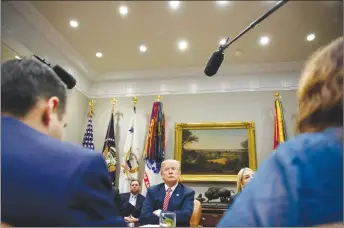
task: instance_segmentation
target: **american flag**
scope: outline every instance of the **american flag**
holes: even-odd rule
[[[92,120],[92,116],[90,114],[88,117],[88,123],[84,136],[82,144],[83,147],[87,148],[94,149],[93,132]]]

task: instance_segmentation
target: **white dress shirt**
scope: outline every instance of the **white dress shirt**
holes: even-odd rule
[[[172,187],[171,186],[171,191],[170,195],[171,197],[175,189],[178,185],[178,182],[177,184]],[[169,187],[165,184],[165,189],[167,195],[167,191]]]
[[[138,196],[131,193],[130,194],[129,203],[132,204],[135,208],[136,205],[137,197]]]
[[[159,210],[156,210],[152,213],[159,217],[161,213],[161,209],[157,209]],[[170,195],[171,197],[175,189],[178,185],[178,182],[177,184],[172,187],[171,186],[171,191]],[[165,189],[167,195],[167,191],[169,187],[165,184]]]

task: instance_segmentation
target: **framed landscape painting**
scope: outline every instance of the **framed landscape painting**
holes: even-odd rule
[[[254,170],[257,168],[255,142],[255,127],[253,122],[225,122],[223,123],[176,123],[175,128],[175,159],[181,162],[181,181],[188,182],[232,182],[236,181],[236,177],[241,168],[248,167]]]

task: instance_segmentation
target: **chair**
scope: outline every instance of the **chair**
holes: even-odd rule
[[[8,227],[12,227],[7,224],[3,222],[1,222],[1,228]]]
[[[198,227],[200,222],[201,217],[202,207],[201,203],[197,200],[194,200],[194,206],[192,215],[190,221],[190,227]]]
[[[337,228],[341,227],[342,228],[344,224],[344,223],[340,222],[336,223],[323,224],[315,227],[331,228]]]

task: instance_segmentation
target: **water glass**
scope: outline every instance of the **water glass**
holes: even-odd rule
[[[173,212],[161,212],[159,222],[160,227],[176,227],[176,214]]]

